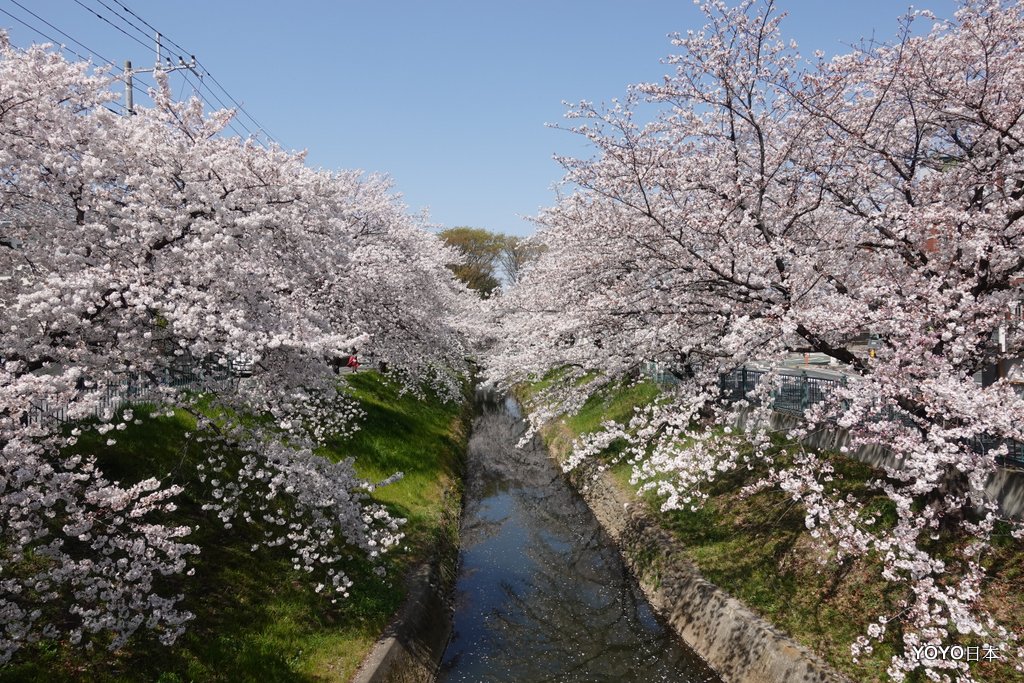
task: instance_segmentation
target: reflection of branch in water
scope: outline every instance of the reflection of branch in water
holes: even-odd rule
[[[536,674],[545,674],[541,680],[552,676],[557,680],[623,680],[625,674],[642,674],[645,681],[659,674],[667,674],[673,670],[672,661],[666,661],[658,642],[651,647],[630,639],[624,640],[619,635],[629,628],[622,623],[628,612],[621,610],[607,610],[596,615],[586,604],[561,601],[538,605],[532,598],[513,594],[509,596],[510,608],[497,616],[500,621],[501,642],[516,644],[514,648],[504,649],[496,660],[517,671],[518,680],[537,680]]]
[[[514,680],[578,680],[582,681],[661,680],[685,680],[687,669],[696,675],[689,680],[705,680],[703,667],[691,665],[691,660],[665,631],[652,632],[644,625],[639,602],[642,598],[622,566],[613,567],[601,559],[605,572],[583,577],[567,569],[566,558],[574,565],[592,566],[600,548],[576,547],[567,555],[542,542],[530,544],[529,554],[539,568],[524,589],[504,581],[505,606],[499,611],[492,612],[488,621],[499,642],[508,645],[488,654],[492,664],[515,674]]]
[[[543,542],[542,534],[536,532],[527,552],[537,568],[532,578],[531,585],[535,593],[557,602],[573,616],[592,627],[596,621],[611,620],[609,624],[619,624],[625,618],[631,631],[644,631],[638,610],[638,594],[631,579],[616,554],[608,548],[595,545],[571,544],[567,552]],[[596,528],[592,536],[598,536]],[[519,596],[509,596],[515,600]]]
[[[496,541],[486,549],[492,567],[463,567],[463,576],[474,575],[477,587],[493,586],[485,610],[465,614],[465,640],[454,645],[446,667],[453,680],[558,681],[694,681],[715,680],[695,656],[682,648],[664,628],[653,627],[652,615],[614,547],[580,497],[573,492],[536,440],[521,449],[514,447],[524,428],[521,420],[493,406],[476,419],[470,443],[463,536],[465,549],[492,538]],[[485,572],[500,571],[488,582]]]

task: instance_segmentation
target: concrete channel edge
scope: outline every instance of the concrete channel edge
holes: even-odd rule
[[[726,683],[850,683],[848,679],[831,668],[815,654],[795,642],[740,602],[706,580],[682,552],[682,544],[664,530],[644,511],[642,505],[631,502],[612,480],[609,473],[603,471],[593,480],[589,474],[578,474],[570,477],[601,524],[616,543],[623,557],[653,607],[664,616],[675,632],[715,670]]]
[[[453,609],[452,600],[458,568],[463,498],[462,482],[465,475],[465,441],[460,453],[462,453],[455,481],[450,482],[443,493],[440,529],[430,557],[414,569],[406,578],[407,597],[391,622],[349,679],[349,683],[434,683],[453,628]],[[465,403],[461,415],[456,419],[462,426],[454,428],[453,434],[466,437],[470,422],[469,403]]]
[[[836,672],[812,652],[796,643],[733,597],[706,580],[684,554],[682,544],[664,530],[644,511],[643,506],[630,501],[605,471],[594,478],[589,474],[580,472],[568,477],[614,542],[653,607],[662,614],[681,639],[697,652],[727,683],[849,683],[849,679]],[[452,631],[451,599],[458,557],[457,539],[443,539],[442,545],[456,544],[454,548],[438,547],[432,559],[420,565],[407,579],[408,593],[401,609],[350,680],[354,683],[433,683]],[[457,516],[462,509],[459,495],[452,510]]]
[[[435,680],[436,672],[451,634],[452,622],[449,600],[450,588],[438,560],[422,564],[410,577],[407,598],[394,620],[369,653],[352,679],[350,683],[428,683]]]
[[[406,578],[406,599],[387,628],[364,659],[349,683],[433,683],[452,633],[453,623],[452,599],[458,567],[460,526],[463,501],[461,483],[451,483],[444,493],[441,526],[431,557],[415,568]]]

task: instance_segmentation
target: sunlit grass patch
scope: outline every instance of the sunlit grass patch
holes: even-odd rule
[[[633,415],[635,408],[650,404],[660,393],[657,385],[649,381],[640,381],[623,384],[612,385],[591,397],[577,413],[565,418],[566,424],[574,434],[578,435],[597,431],[603,423],[609,420],[626,424]]]
[[[710,582],[718,585],[856,681],[887,680],[886,669],[900,642],[899,624],[891,624],[882,642],[874,644],[874,652],[853,663],[849,647],[879,615],[897,615],[906,587],[885,581],[881,576],[882,562],[873,556],[837,561],[833,549],[806,529],[804,507],[776,487],[743,496],[741,490],[765,474],[767,465],[758,461],[751,470],[740,469],[721,474],[706,489],[710,499],[696,509],[660,511],[663,499],[650,492],[642,496],[648,512],[683,544],[687,556]],[[650,383],[613,385],[590,399],[576,415],[564,416],[547,426],[543,436],[557,457],[566,457],[573,440],[594,431],[606,420],[626,421],[636,407],[645,405],[657,398],[658,388]],[[1024,631],[1024,553],[1005,525],[998,527],[993,547],[984,560],[990,576],[981,603],[1002,623],[1018,632]],[[833,479],[827,485],[859,501],[880,529],[896,524],[895,504],[867,482],[885,475],[868,465],[834,452],[819,454],[833,469]],[[616,461],[616,443],[604,454],[613,480],[625,492],[635,497],[639,487],[631,482],[632,465]],[[1024,680],[1024,676],[1005,663],[977,665],[974,677],[994,683]],[[789,461],[796,445],[776,436],[769,451],[777,464]],[[957,539],[942,538],[939,556],[953,562],[960,543]],[[918,672],[907,678],[908,682],[924,681]],[[724,429],[714,427],[714,433],[724,435]]]
[[[611,385],[596,393],[584,405],[577,413],[565,416],[547,425],[544,433],[545,439],[554,454],[560,459],[566,458],[573,442],[581,436],[599,431],[603,422],[610,420],[627,424],[636,408],[649,404],[660,394],[657,385],[649,381],[637,381]],[[518,399],[528,405],[539,389],[559,380],[565,374],[563,370],[554,370],[538,382],[517,387],[516,394]]]
[[[360,474],[375,482],[401,469],[407,478],[376,491],[373,497],[409,519],[405,543],[385,557],[386,576],[377,577],[369,564],[355,553],[344,569],[355,582],[349,597],[334,604],[323,594],[316,594],[304,575],[293,569],[286,550],[252,549],[260,537],[260,529],[241,524],[226,530],[214,514],[201,509],[209,485],[198,480],[196,466],[205,459],[207,445],[192,416],[177,410],[172,417],[149,417],[144,406],[133,409],[143,423],[102,436],[86,430],[73,450],[94,454],[107,477],[126,484],[152,476],[184,486],[173,521],[196,529],[187,540],[203,549],[191,562],[195,576],[174,578],[170,586],[186,595],[180,606],[197,616],[174,646],[166,648],[140,631],[124,649],[111,653],[100,646],[90,651],[48,641],[22,650],[8,666],[0,668],[0,681],[121,681],[156,680],[168,683],[191,681],[302,681],[347,680],[404,599],[404,572],[430,555],[439,537],[450,534],[451,509],[459,510],[457,488],[465,439],[465,406],[401,395],[397,386],[373,372],[351,375],[353,389],[368,416],[354,438],[333,440],[320,454],[333,459],[354,457]],[[108,446],[106,440],[113,435],[117,443]]]

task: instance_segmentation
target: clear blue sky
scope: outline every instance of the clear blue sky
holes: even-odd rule
[[[413,211],[429,207],[432,222],[445,226],[469,225],[522,235],[533,230],[522,218],[553,202],[552,187],[562,175],[553,153],[583,155],[588,151],[572,134],[544,127],[562,121],[565,101],[605,101],[623,94],[628,83],[659,80],[666,70],[659,60],[672,51],[666,34],[700,28],[704,21],[690,0],[292,0],[17,0],[20,4],[96,52],[119,63],[130,58],[136,67],[151,65],[155,55],[85,9],[84,4],[131,33],[136,32],[113,13],[114,9],[148,31],[122,4],[198,57],[214,77],[287,149],[307,150],[310,165],[334,169],[355,168],[389,174]],[[790,14],[783,28],[807,56],[817,48],[834,55],[862,37],[891,38],[908,3],[897,0],[777,0],[777,6]],[[45,40],[0,11],[0,23],[18,46]],[[70,42],[10,0],[0,0],[0,8],[65,42]],[[955,0],[918,0],[917,5],[949,17]],[[193,89],[177,74],[171,77],[176,92],[188,96]]]

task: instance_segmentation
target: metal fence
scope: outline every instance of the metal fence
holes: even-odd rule
[[[240,378],[251,375],[251,367],[239,369],[235,364],[203,363],[187,362],[163,368],[154,373],[124,373],[95,387],[81,387],[77,393],[88,407],[85,415],[79,414],[69,418],[69,404],[46,397],[40,397],[33,400],[29,409],[22,414],[21,423],[26,426],[32,424],[40,425],[48,421],[68,422],[86,417],[107,418],[126,405],[160,401],[165,395],[164,388],[192,390],[200,391],[234,385]]]
[[[823,401],[839,386],[845,381],[841,375],[814,370],[783,370],[776,373],[778,384],[773,390],[771,400],[773,409],[780,412],[799,415],[812,405]],[[748,394],[757,388],[768,370],[743,367],[721,376],[720,381],[721,394],[729,401],[748,399]]]
[[[825,401],[836,388],[845,384],[846,378],[840,373],[811,369],[775,369],[776,383],[772,390],[770,399],[773,410],[783,413],[800,416],[812,405]],[[728,401],[750,400],[750,395],[771,370],[744,366],[720,376],[721,395]],[[999,458],[999,462],[1005,465],[1024,468],[1024,443],[1014,440],[983,435],[966,441],[967,445],[981,455],[1005,446],[1008,454]],[[671,385],[678,384],[678,378],[659,364],[650,362],[643,367],[645,372],[655,383]],[[909,415],[898,415],[896,409],[890,406],[879,413],[888,419],[899,418],[911,425]]]
[[[648,376],[653,381],[661,385],[675,385],[679,383],[680,379],[668,369],[664,364],[656,362],[650,361],[642,364],[642,372]]]

